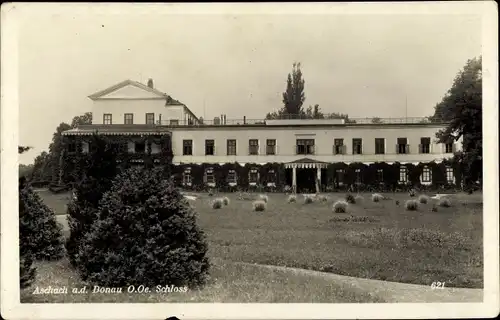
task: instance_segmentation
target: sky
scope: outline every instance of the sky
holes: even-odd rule
[[[224,113],[228,119],[246,117],[252,119],[263,118],[267,112],[280,109],[287,76],[294,62],[300,62],[305,82],[305,107],[318,104],[323,112],[347,113],[351,117],[405,117],[420,117],[432,115],[435,106],[450,87],[456,74],[469,59],[481,55],[481,16],[472,14],[335,14],[260,14],[183,14],[178,11],[173,15],[165,11],[114,13],[85,10],[66,11],[62,14],[48,10],[33,10],[20,19],[18,32],[19,96],[19,143],[35,148],[20,157],[20,163],[31,163],[40,152],[46,150],[59,123],[70,122],[73,117],[92,110],[92,102],[87,96],[127,79],[145,82],[152,77],[157,89],[184,103],[197,115],[209,119]]]

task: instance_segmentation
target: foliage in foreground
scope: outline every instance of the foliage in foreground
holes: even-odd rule
[[[113,150],[101,136],[94,135],[91,142],[92,146],[91,151],[87,157],[81,157],[79,165],[82,171],[76,173],[83,178],[77,183],[74,191],[76,197],[69,203],[67,213],[70,236],[66,243],[66,249],[68,253],[69,259],[73,266],[78,267],[81,262],[78,254],[80,242],[83,237],[90,229],[96,218],[98,205],[104,193],[110,189],[113,179],[117,172],[116,156]]]
[[[169,179],[164,179],[160,168],[154,169],[132,168],[118,175],[110,190],[103,196],[97,214],[97,219],[90,231],[82,241],[79,252],[81,259],[78,269],[83,280],[103,286],[114,287],[133,285],[155,286],[159,284],[194,287],[204,284],[208,276],[209,262],[206,255],[208,248],[204,233],[197,225],[195,212]]]
[[[20,241],[25,249],[31,254],[33,259],[40,260],[56,260],[62,258],[64,254],[64,244],[62,232],[62,226],[57,222],[56,217],[53,211],[45,205],[39,195],[28,186],[24,186],[19,192],[19,225]]]

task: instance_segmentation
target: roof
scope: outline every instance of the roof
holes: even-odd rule
[[[159,135],[170,134],[170,132],[163,127],[159,127],[155,125],[142,125],[136,124],[138,125],[82,125],[76,128],[68,130],[63,132],[62,135],[91,135],[96,132],[100,134],[107,135]]]
[[[110,93],[127,86],[131,85],[141,89],[152,93],[158,95],[158,98],[166,100],[166,105],[184,105],[184,104],[165,93],[141,83],[133,80],[127,79],[108,88],[100,91],[88,96],[89,99],[95,100],[100,98]]]
[[[308,158],[303,158],[299,159],[288,163],[323,163],[327,164],[328,162],[321,161]]]

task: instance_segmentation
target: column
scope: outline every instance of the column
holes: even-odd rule
[[[321,189],[320,191],[321,181],[321,166],[318,166],[317,169],[316,186],[316,193],[320,193]]]
[[[296,193],[296,182],[297,184],[296,177],[296,167],[295,164],[292,168],[292,187],[293,193]]]

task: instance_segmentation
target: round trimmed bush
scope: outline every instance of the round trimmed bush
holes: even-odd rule
[[[371,197],[373,202],[379,202],[383,200],[384,200],[384,196],[380,194],[376,193],[374,195],[373,193]]]
[[[430,198],[426,195],[421,195],[418,197],[418,201],[423,204],[427,204],[429,202]]]
[[[261,200],[257,200],[253,202],[253,207],[254,211],[265,211],[267,207],[267,203],[265,201]]]
[[[308,195],[304,197],[304,204],[310,204],[314,202],[314,201],[313,197],[312,197]]]
[[[287,199],[287,202],[290,203],[295,203],[297,200],[297,196],[295,195],[289,195]]]
[[[28,186],[26,186],[19,190],[19,225],[20,241],[27,252],[29,252],[34,260],[58,260],[64,256],[64,240],[62,232],[62,226],[57,222],[55,214],[49,207],[45,205],[39,195]]]
[[[439,206],[444,207],[451,207],[451,200],[448,198],[441,198],[440,200],[439,198],[438,204]]]
[[[418,201],[416,200],[407,200],[405,203],[405,209],[408,211],[416,211],[418,208]]]
[[[221,209],[223,206],[223,199],[221,198],[217,198],[215,199],[211,202],[211,204],[212,208],[215,209]]]
[[[227,196],[222,198],[223,202],[224,205],[227,206],[229,205],[230,201],[228,197]]]
[[[104,194],[99,207],[96,220],[92,226],[91,231],[83,238],[79,249],[81,263],[78,267],[82,279],[96,285],[111,287],[124,287],[129,285],[154,287],[160,285],[187,286],[193,288],[202,285],[206,282],[209,270],[209,261],[206,255],[208,248],[205,235],[197,225],[195,212],[169,179],[164,179],[162,168],[148,169],[136,167],[126,170],[115,179],[110,190]]]
[[[351,194],[346,194],[345,199],[347,203],[354,204],[356,203],[356,201],[355,197]]]
[[[336,201],[333,206],[333,211],[336,213],[346,213],[347,211],[348,203],[345,201]]]
[[[318,195],[317,197],[318,201],[323,202],[328,202],[328,197],[325,195]]]

